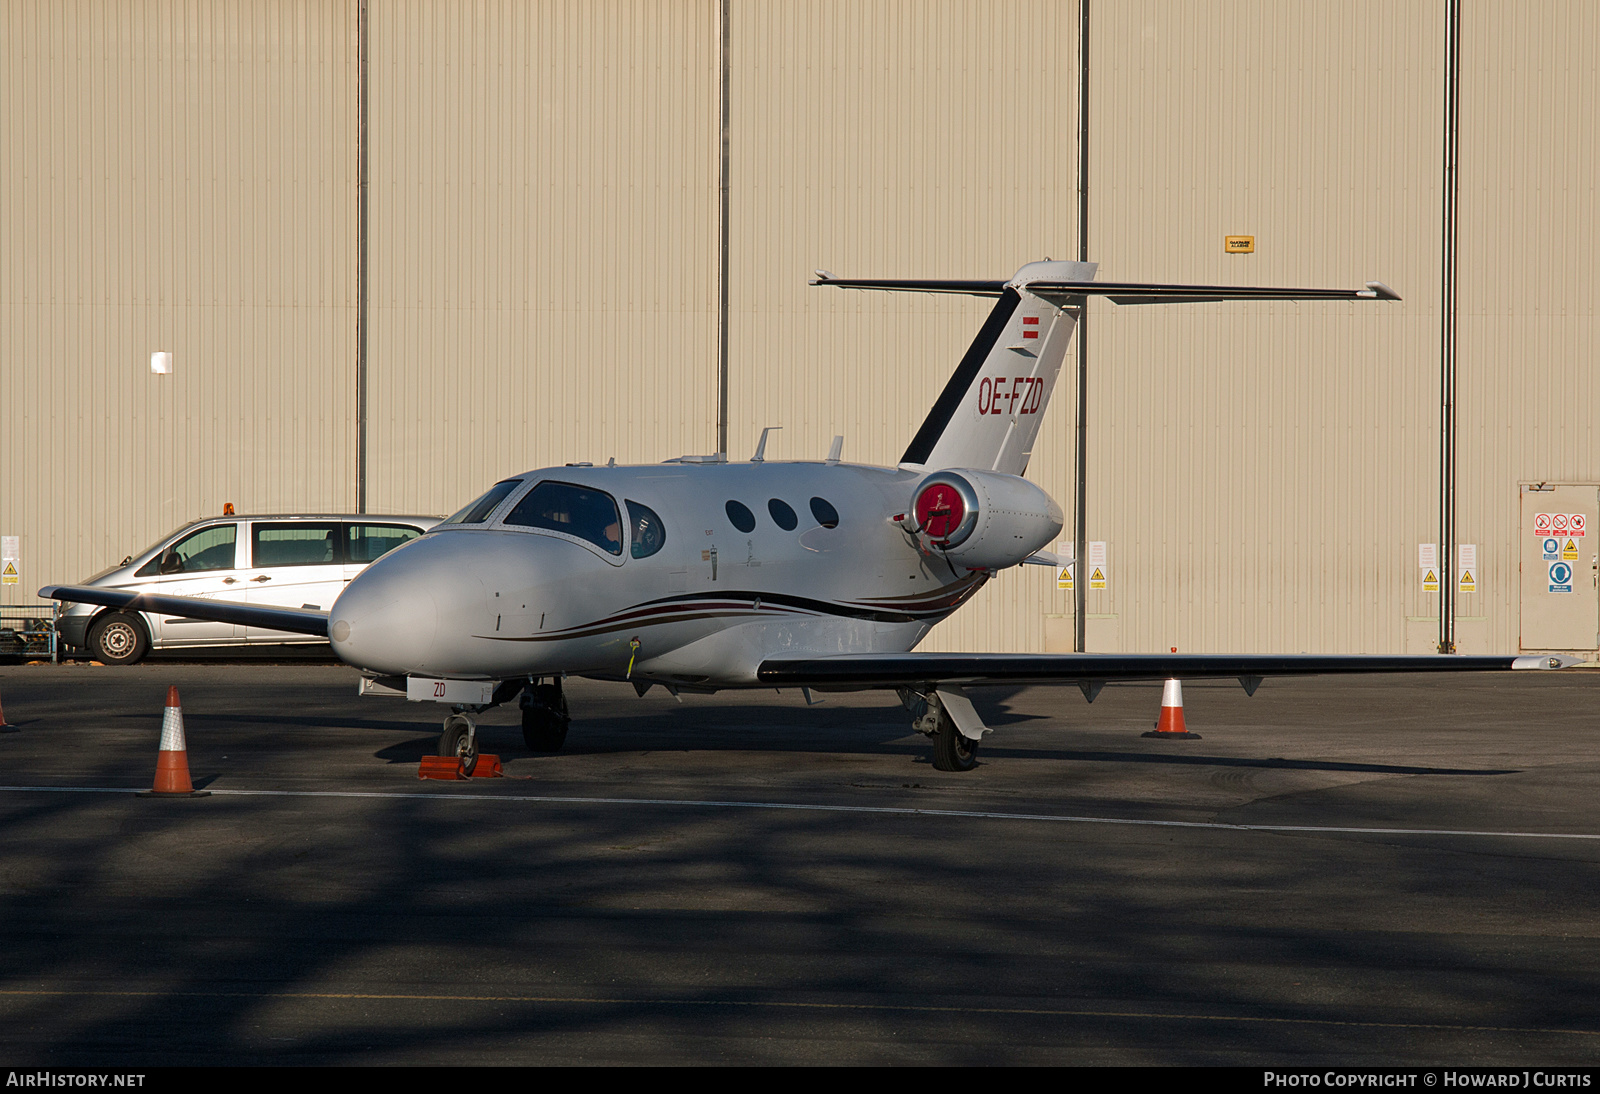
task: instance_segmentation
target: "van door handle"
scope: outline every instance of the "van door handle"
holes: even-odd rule
[[[237,579],[231,577],[223,578],[223,584],[232,584],[237,583]]]
[[[261,575],[249,580],[253,582],[258,583],[266,582],[271,580],[270,576],[266,575]]]

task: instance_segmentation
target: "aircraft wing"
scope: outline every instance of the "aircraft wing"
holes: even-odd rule
[[[772,686],[800,686],[846,690],[942,684],[967,685],[1078,683],[1088,694],[1106,682],[1167,679],[1237,678],[1252,693],[1264,677],[1345,674],[1461,672],[1568,668],[1583,662],[1580,658],[1562,655],[1480,656],[1442,655],[1408,656],[1325,655],[1109,654],[973,654],[907,653],[847,655],[768,659],[758,667],[758,680]]]
[[[86,603],[163,615],[207,620],[326,637],[328,633],[328,612],[264,606],[208,598],[162,595],[87,586],[48,586],[39,590],[40,598]]]

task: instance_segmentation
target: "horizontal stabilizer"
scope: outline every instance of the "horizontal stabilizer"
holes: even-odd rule
[[[1360,290],[1230,286],[1213,286],[1094,282],[1033,282],[1028,285],[1029,291],[1060,303],[1078,296],[1105,296],[1118,305],[1264,300],[1290,300],[1295,301],[1340,300],[1357,301],[1384,300],[1399,301],[1401,297],[1381,282],[1373,281]]]
[[[816,276],[809,284],[813,286],[825,285],[844,288],[947,293],[992,297],[999,297],[1008,284],[1003,280],[880,280],[838,279],[819,269]]]
[[[41,598],[99,605],[163,615],[206,620],[324,637],[328,636],[328,613],[309,610],[262,606],[207,598],[164,595],[95,587],[49,586],[38,590]]]
[[[1274,287],[1191,285],[1147,283],[1106,283],[1090,281],[1053,281],[1035,280],[1024,282],[1026,290],[1058,304],[1067,304],[1077,297],[1102,296],[1120,305],[1260,300],[1292,300],[1296,301],[1341,300],[1355,301],[1378,300],[1400,301],[1400,296],[1380,281],[1367,282],[1364,289],[1315,289]],[[1008,283],[1000,280],[894,280],[840,279],[819,270],[811,285],[846,288],[949,293],[991,297],[1001,296]]]
[[[869,689],[947,683],[962,685],[1036,684],[1248,677],[1492,671],[1569,668],[1581,663],[1577,658],[1555,655],[1493,656],[1428,655],[1416,656],[1323,655],[1107,654],[978,654],[908,653],[847,655],[764,660],[756,678],[765,685]]]

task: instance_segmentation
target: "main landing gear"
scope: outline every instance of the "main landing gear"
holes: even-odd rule
[[[977,755],[979,742],[963,735],[937,691],[931,688],[925,690],[900,689],[901,700],[913,716],[913,728],[929,737],[933,745],[933,766],[940,771],[963,772],[975,769],[978,764]]]
[[[533,752],[551,753],[559,751],[565,742],[570,721],[567,703],[559,677],[548,683],[533,683],[522,691],[519,702],[522,712],[522,728],[526,746]]]

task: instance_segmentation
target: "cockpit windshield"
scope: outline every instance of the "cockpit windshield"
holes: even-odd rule
[[[497,483],[488,491],[469,505],[441,521],[440,525],[483,523],[506,496],[522,483],[522,479],[511,479]]]
[[[613,555],[622,553],[622,530],[618,508],[613,498],[604,492],[566,483],[548,481],[539,484],[520,501],[504,520],[505,525],[548,529],[586,540]]]

